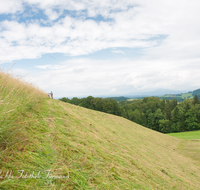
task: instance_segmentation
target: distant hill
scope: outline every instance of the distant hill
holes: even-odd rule
[[[110,99],[114,99],[119,102],[120,101],[124,100],[125,101],[129,99],[131,99],[123,96],[119,96],[121,97],[107,97],[107,99],[112,98]]]
[[[182,92],[178,90],[162,89],[158,89],[156,90],[150,91],[138,92],[126,94],[124,94],[124,96],[132,98],[138,97],[142,97],[157,96],[161,96],[168,93],[173,94],[180,93]]]
[[[161,96],[158,96],[159,99],[163,99],[167,100],[165,99],[172,100],[174,98],[176,98],[178,102],[180,102],[184,100],[189,98],[193,98],[195,95],[196,94],[200,99],[200,89],[197,89],[197,90],[186,92],[188,93],[181,93],[173,94],[169,93]]]
[[[192,94],[193,96],[197,95],[200,99],[200,89],[196,89],[198,90],[194,90]]]

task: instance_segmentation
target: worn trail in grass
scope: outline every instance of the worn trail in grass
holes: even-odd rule
[[[179,150],[186,156],[198,161],[200,161],[200,131],[187,131],[189,132],[172,133],[167,134],[169,135],[180,139],[184,139],[186,140],[182,140],[180,144],[179,145]]]

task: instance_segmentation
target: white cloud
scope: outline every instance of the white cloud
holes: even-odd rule
[[[35,66],[41,69],[31,74],[39,86],[47,92],[53,89],[55,96],[86,96],[91,95],[95,96],[102,95],[123,95],[129,93],[133,94],[139,92],[151,90],[162,89],[183,90],[199,88],[199,84],[193,82],[199,79],[200,66],[195,67],[195,71],[187,68],[191,65],[183,61],[178,62],[174,62],[162,60],[162,64],[154,60],[141,60],[131,61],[126,59],[122,60],[108,60],[100,61],[102,60],[79,59],[73,59],[61,63],[56,66],[52,65],[40,66]],[[193,62],[194,67],[197,62]],[[181,64],[185,66],[180,67]]]
[[[14,21],[5,21],[1,23],[1,28],[5,29],[0,33],[0,42],[3,46],[0,46],[1,51],[0,54],[1,59],[6,60],[14,60],[22,58],[36,58],[45,53],[51,53],[56,52],[65,53],[71,55],[81,55],[91,53],[99,50],[104,49],[111,47],[149,47],[156,44],[154,42],[150,42],[138,40],[137,37],[138,35],[142,38],[140,34],[138,33],[133,33],[131,37],[126,31],[127,30],[120,30],[120,25],[103,22],[97,23],[92,20],[87,20],[75,19],[67,16],[51,27],[43,27],[36,23],[25,24]],[[23,48],[24,53],[20,52]],[[15,51],[15,54],[12,54],[13,50]],[[146,38],[145,34],[143,38]],[[131,40],[132,37],[135,40]],[[30,56],[29,52],[32,52]]]
[[[200,11],[199,13],[200,2],[195,0],[188,1],[184,0],[169,1],[151,0],[119,0],[121,1],[113,0],[71,0],[67,1],[63,0],[9,0],[5,1],[0,1],[0,14],[12,14],[15,16],[24,11],[27,5],[34,7],[35,11],[42,10],[48,19],[42,17],[30,22],[19,22],[15,19],[11,21],[5,20],[0,22],[0,63],[10,61],[24,59],[32,59],[37,58],[46,53],[62,53],[73,56],[86,55],[103,49],[112,48],[136,48],[138,47],[143,49],[143,55],[133,61],[129,59],[123,60],[117,60],[97,61],[86,59],[73,59],[64,63],[57,63],[57,65],[38,65],[37,69],[41,69],[40,74],[34,76],[39,79],[39,84],[45,89],[50,89],[56,87],[56,91],[60,93],[64,89],[69,89],[71,95],[76,93],[87,94],[91,92],[98,94],[103,94],[109,92],[115,93],[113,89],[117,89],[116,92],[127,92],[132,89],[137,90],[163,88],[183,89],[191,87],[195,88],[199,85],[193,81],[198,81],[199,74],[200,24]],[[122,55],[127,55],[127,52],[115,49],[111,51]],[[63,15],[66,10],[71,11],[75,11],[74,15]],[[99,21],[89,17],[96,17],[102,15],[103,20]]]
[[[110,52],[117,53],[125,54],[125,52],[121,50],[113,50]]]
[[[52,68],[52,65],[38,65],[40,66],[35,66],[36,68],[43,69],[48,69]]]
[[[50,20],[55,20],[59,18],[59,16],[63,15],[62,14],[62,11],[59,12],[59,13],[55,11],[54,11],[51,9],[47,9],[46,8],[45,13],[48,17]]]
[[[23,11],[23,9],[22,0],[16,0],[18,1],[14,0],[1,0],[0,3],[0,14],[5,14],[14,13],[18,11],[21,11],[19,12]]]
[[[57,21],[51,26],[45,27],[40,24],[40,20],[33,21],[30,23],[19,23],[16,21],[4,21],[0,23],[0,59],[9,61],[18,59],[29,58],[36,58],[45,53],[51,53],[56,52],[65,53],[72,56],[87,54],[103,49],[115,47],[132,47],[150,48],[145,52],[151,56],[164,56],[168,57],[195,56],[199,55],[198,51],[200,42],[199,32],[200,14],[198,8],[200,3],[194,0],[190,2],[179,0],[175,2],[171,0],[163,2],[157,0],[149,1],[109,1],[64,1],[63,0],[57,1],[52,0],[45,1],[34,0],[19,1],[17,5],[14,1],[8,0],[6,4],[3,0],[2,4],[5,8],[3,13],[10,11],[10,13],[24,9],[26,4],[37,6],[37,8],[43,10],[50,20],[55,20],[62,14],[64,10],[74,10],[78,11],[87,10],[88,16],[96,16],[100,13],[105,19],[112,18],[112,21],[105,21],[97,22],[94,20],[86,20],[82,17],[73,18],[69,15]],[[150,38],[164,35],[168,36],[160,45],[160,40],[146,40]]]

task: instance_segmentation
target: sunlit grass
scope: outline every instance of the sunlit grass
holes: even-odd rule
[[[38,102],[42,101],[42,99],[46,98],[45,93],[41,91],[29,84],[24,82],[18,78],[13,78],[10,74],[0,71],[0,124],[1,122],[0,130],[0,134],[2,138],[1,141],[1,145],[6,146],[9,144],[13,144],[12,143],[11,137],[12,139],[13,134],[15,134],[15,129],[20,130],[19,126],[25,126],[26,124],[26,118],[24,121],[23,117],[27,114],[29,109],[30,111]],[[12,136],[10,134],[12,130]]]
[[[186,156],[187,156],[195,160],[200,161],[200,131],[186,131],[188,132],[173,133],[169,133],[168,135],[181,139],[186,139],[181,142],[179,146],[180,151]]]
[[[186,132],[174,133],[169,133],[168,135],[178,138],[183,139],[200,139],[200,131],[188,131],[190,132]]]
[[[90,189],[164,189],[200,189],[199,173],[200,163],[197,159],[193,159],[191,155],[199,156],[194,153],[198,151],[190,143],[191,154],[186,155],[186,141],[156,132],[136,124],[121,117],[87,109],[55,100],[49,99],[45,93],[7,74],[0,73],[0,116],[1,120],[0,127],[0,169],[2,172],[0,176],[4,176],[0,181],[0,189]],[[13,176],[19,176],[18,170],[23,170],[30,175],[35,171],[35,175],[41,172],[41,178],[36,179],[32,178],[22,178],[18,179],[5,177],[5,172],[13,170]],[[46,176],[45,170],[51,170],[51,174],[57,176],[69,176],[69,178],[50,178]]]

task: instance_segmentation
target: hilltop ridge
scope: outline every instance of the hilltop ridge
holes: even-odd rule
[[[1,92],[0,99],[0,118],[1,122],[0,129],[0,168],[1,172],[0,189],[105,189],[194,189],[199,189],[200,185],[199,176],[200,162],[187,155],[183,154],[180,147],[185,141],[156,132],[141,126],[121,117],[92,110],[73,105],[56,100],[49,99],[45,93],[4,73],[0,73],[0,88]],[[35,176],[40,172],[40,178],[15,178],[15,176],[19,176],[19,170],[24,170],[28,177],[34,172]],[[12,171],[14,178],[5,177],[7,171]],[[45,172],[51,169],[51,175],[56,177],[47,177]],[[58,176],[66,176],[62,178]]]

